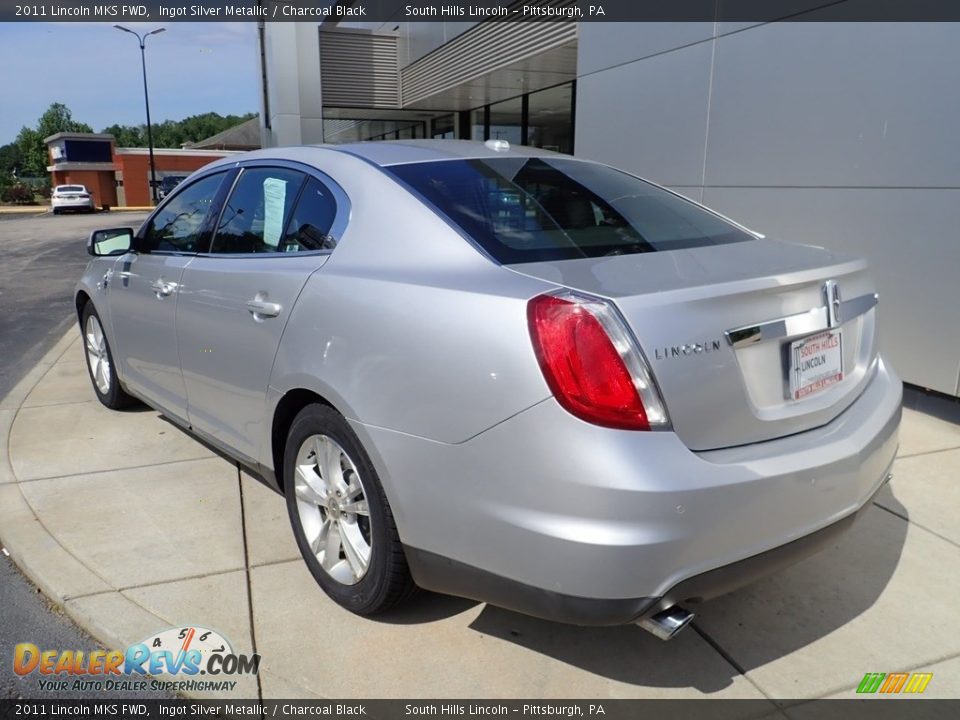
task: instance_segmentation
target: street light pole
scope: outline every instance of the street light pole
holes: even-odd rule
[[[132,34],[138,39],[141,56],[144,92],[146,109],[147,131],[148,138],[149,160],[151,179],[151,195],[154,205],[158,204],[156,173],[154,157],[154,149],[152,137],[152,131],[145,59],[145,41],[148,36],[164,32],[166,28],[159,28],[143,35],[142,36],[136,32],[120,25],[113,25],[117,29]]]

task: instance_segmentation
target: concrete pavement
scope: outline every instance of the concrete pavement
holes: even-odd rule
[[[360,619],[336,607],[317,587],[296,552],[282,499],[147,408],[117,414],[101,407],[90,388],[77,329],[72,329],[0,404],[0,440],[5,456],[0,464],[0,537],[24,572],[63,610],[107,646],[122,648],[166,627],[196,624],[221,630],[241,653],[256,650],[263,658],[259,678],[245,677],[229,698],[396,697],[789,698],[851,697],[864,672],[934,671],[925,696],[960,698],[960,619],[954,599],[960,595],[960,481],[960,405],[948,403],[906,409],[895,478],[851,532],[824,553],[738,592],[699,607],[695,627],[666,645],[636,627],[584,628],[561,626],[460,599],[421,594],[405,607],[380,620]],[[802,703],[785,711],[803,715]]]

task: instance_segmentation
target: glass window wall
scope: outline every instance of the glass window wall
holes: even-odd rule
[[[431,137],[435,139],[453,139],[455,136],[455,125],[454,116],[453,114],[435,118],[431,122]]]
[[[490,123],[488,135],[488,139],[504,140],[517,145],[522,144],[522,130],[523,126],[522,109],[523,102],[521,97],[511,99],[490,105]]]
[[[573,153],[573,91],[571,83],[533,93],[528,96],[528,125],[527,144],[531,146],[568,154]]]
[[[470,125],[469,140],[503,139],[513,144],[525,144],[567,154],[573,154],[574,107],[575,93],[573,82],[535,92],[469,111]]]

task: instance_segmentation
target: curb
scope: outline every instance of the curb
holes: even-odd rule
[[[50,208],[46,206],[29,206],[27,207],[10,207],[0,208],[0,215],[8,214],[12,215],[43,214],[50,212]]]

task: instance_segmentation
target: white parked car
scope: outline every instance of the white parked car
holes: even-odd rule
[[[72,184],[70,185],[59,185],[54,188],[51,198],[51,205],[54,214],[59,214],[66,210],[73,211],[93,212],[95,208],[91,195],[85,186]]]

